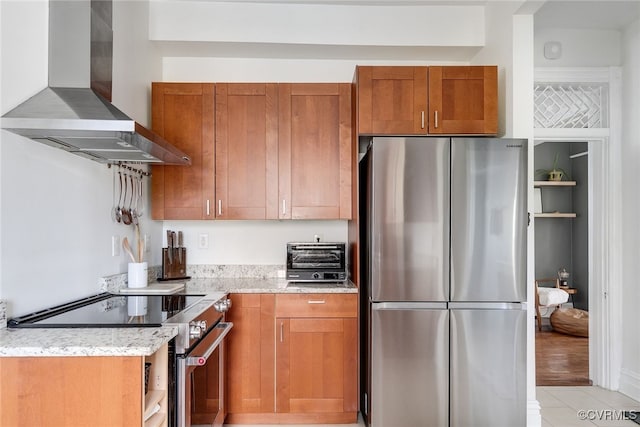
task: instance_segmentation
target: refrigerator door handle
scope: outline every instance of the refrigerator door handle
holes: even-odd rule
[[[458,309],[488,310],[518,310],[527,311],[527,303],[525,302],[456,302],[448,302],[448,308],[453,310]]]
[[[447,302],[376,302],[371,304],[372,310],[409,310],[432,309],[439,309],[443,310],[447,309]]]

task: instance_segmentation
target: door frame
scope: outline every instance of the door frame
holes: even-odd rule
[[[621,171],[621,86],[622,73],[620,67],[590,68],[535,69],[536,81],[571,82],[604,82],[609,84],[609,127],[600,129],[536,129],[534,133],[534,145],[543,142],[588,142],[589,160],[589,303],[589,376],[595,385],[611,390],[619,389],[622,360],[622,317],[619,308],[622,302],[621,251],[622,236],[621,229],[622,222]]]

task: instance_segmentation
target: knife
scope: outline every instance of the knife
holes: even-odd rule
[[[172,264],[172,249],[173,247],[172,234],[171,230],[167,230],[167,246],[168,260],[169,264]]]
[[[171,240],[172,244],[171,247],[172,257],[175,257],[175,255],[174,251],[176,247],[177,239],[176,233],[177,232],[173,231],[171,233]]]
[[[184,232],[180,231],[178,233],[178,252],[179,264],[181,265],[183,264],[182,255],[183,237],[183,233]]]

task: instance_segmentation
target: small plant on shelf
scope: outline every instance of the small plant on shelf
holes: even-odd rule
[[[561,181],[565,178],[570,179],[569,175],[561,168],[558,167],[559,154],[557,151],[556,153],[553,164],[551,169],[538,169],[534,172],[536,176],[541,176],[545,177],[550,181]]]

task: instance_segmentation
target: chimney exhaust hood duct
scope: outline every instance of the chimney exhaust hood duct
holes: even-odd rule
[[[161,137],[137,123],[113,105],[111,99],[113,37],[112,26],[112,2],[100,0],[71,1],[49,0],[49,86],[0,118],[3,129],[102,163],[137,162],[159,164],[191,165],[189,157]]]

